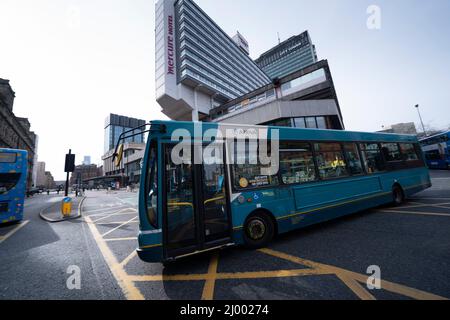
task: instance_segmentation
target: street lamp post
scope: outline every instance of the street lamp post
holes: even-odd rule
[[[427,132],[426,132],[422,117],[419,109],[419,105],[418,104],[414,107],[417,109],[421,123],[423,131],[426,137],[427,136],[428,136]]]

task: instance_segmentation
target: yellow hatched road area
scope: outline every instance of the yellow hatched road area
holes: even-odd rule
[[[216,284],[217,280],[249,280],[287,278],[332,275],[338,279],[358,298],[364,300],[377,300],[367,286],[368,275],[359,273],[332,265],[320,263],[292,255],[288,253],[266,248],[258,250],[262,254],[279,259],[281,267],[284,261],[297,264],[299,269],[290,269],[264,270],[262,265],[260,271],[217,272],[220,261],[220,252],[212,253],[207,272],[203,273],[177,274],[153,274],[143,275],[129,274],[125,267],[134,259],[138,259],[137,254],[134,250],[128,253],[124,259],[119,260],[109,244],[124,241],[137,241],[134,236],[114,238],[114,233],[126,226],[137,222],[137,211],[132,208],[122,208],[118,210],[111,208],[110,211],[100,210],[96,213],[93,209],[93,214],[85,216],[85,220],[105,260],[127,299],[132,300],[142,300],[146,298],[144,294],[136,285],[144,283],[151,287],[154,283],[177,282],[196,282],[200,281],[204,282],[201,299],[206,300],[213,300],[218,289]],[[381,289],[410,299],[425,300],[447,300],[447,298],[428,292],[416,289],[405,285],[392,282],[381,278]],[[450,209],[450,200],[432,205],[418,202],[411,202],[407,205],[399,208],[376,210],[376,212],[399,214],[424,215],[422,216],[433,215],[443,217],[450,217],[450,214],[445,214],[438,212],[431,212],[409,211],[415,209],[427,207],[445,208]],[[111,225],[111,230],[101,233],[98,227],[103,225]],[[111,222],[105,222],[106,218],[123,218],[125,219]]]

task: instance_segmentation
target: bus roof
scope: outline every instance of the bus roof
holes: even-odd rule
[[[450,131],[446,131],[444,132],[443,132],[430,136],[420,139],[421,142],[424,141],[434,138],[447,135],[448,136],[450,137]]]
[[[26,150],[16,149],[4,148],[0,148],[0,153],[17,153],[26,154],[27,152]]]
[[[415,135],[405,135],[385,133],[380,133],[358,132],[337,130],[305,129],[285,127],[273,127],[253,125],[233,124],[202,122],[202,130],[201,135],[203,136],[204,132],[211,129],[218,129],[219,127],[223,130],[230,129],[241,129],[245,128],[249,129],[253,128],[258,129],[266,128],[279,130],[279,136],[280,140],[294,140],[317,141],[332,141],[336,140],[340,141],[383,142],[409,142],[414,143],[419,141]],[[194,122],[166,121],[158,121],[150,121],[150,125],[163,125],[166,129],[166,134],[170,136],[176,129],[185,129],[190,132],[198,135],[201,132],[194,131]]]

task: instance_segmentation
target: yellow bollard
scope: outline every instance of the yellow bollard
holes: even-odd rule
[[[63,199],[62,203],[61,210],[63,217],[70,217],[72,208],[72,199],[69,197],[67,197]]]

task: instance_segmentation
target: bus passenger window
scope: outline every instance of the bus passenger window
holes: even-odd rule
[[[317,180],[312,150],[311,146],[307,143],[287,142],[285,143],[281,143],[280,150],[280,168],[283,184],[294,184],[308,182]]]
[[[419,160],[419,158],[416,152],[415,148],[413,144],[401,143],[400,146],[401,152],[403,156],[404,160],[409,161],[414,161]]]
[[[315,146],[316,156],[320,175],[322,179],[329,179],[343,177],[350,175],[347,170],[345,160],[340,143],[316,143]]]
[[[238,148],[235,148],[234,152],[233,173],[233,179],[235,188],[239,190],[262,187],[277,186],[279,183],[277,174],[270,176],[262,174],[262,168],[270,168],[270,165],[262,165],[257,157],[258,151],[254,154],[250,155],[248,142],[246,142],[246,151],[243,153],[238,153]],[[270,154],[270,143],[269,141],[268,150],[268,154]]]
[[[349,167],[350,171],[352,175],[358,175],[363,173],[363,170],[362,165],[357,146],[355,143],[345,143],[344,145],[344,149],[346,154]]]
[[[374,143],[369,143],[367,144],[361,144],[360,146],[363,159],[362,159],[366,169],[367,173],[371,174],[379,172],[384,171],[384,164],[378,144]]]
[[[402,157],[397,143],[384,143],[386,144],[382,144],[382,148],[386,161],[390,162],[401,161],[402,161]]]

